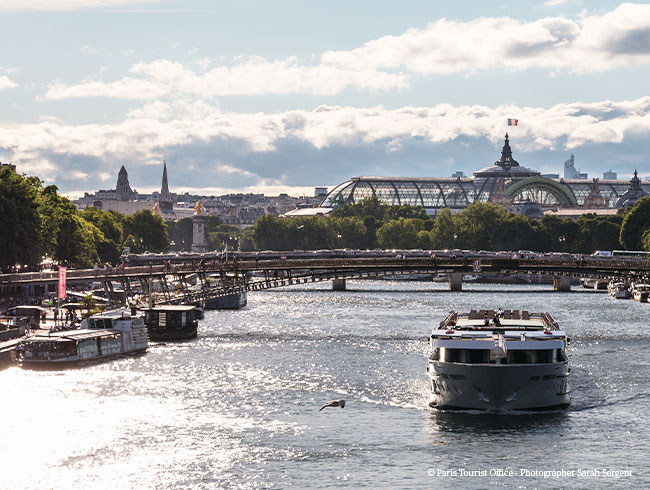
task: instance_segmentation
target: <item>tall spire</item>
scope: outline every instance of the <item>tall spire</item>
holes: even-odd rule
[[[173,208],[173,200],[171,195],[169,191],[166,165],[166,161],[164,158],[164,164],[162,182],[161,192],[159,197],[160,209],[167,212],[171,211]]]

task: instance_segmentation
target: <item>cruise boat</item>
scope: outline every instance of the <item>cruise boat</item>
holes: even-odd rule
[[[76,330],[51,332],[35,335],[24,340],[17,346],[17,360],[22,367],[29,368],[51,368],[79,366],[118,357],[127,354],[132,354],[146,351],[148,344],[146,329],[142,317],[132,316],[129,310],[114,310],[94,315],[82,321],[81,328]]]
[[[632,289],[632,294],[635,301],[640,302],[648,302],[649,297],[650,293],[650,284],[635,284]]]
[[[610,282],[608,286],[608,292],[613,298],[618,299],[628,299],[632,297],[632,295],[628,286],[628,285],[622,282]]]
[[[144,320],[150,341],[166,341],[187,340],[197,337],[198,322],[204,317],[202,308],[194,305],[163,305],[142,309],[144,316]]]
[[[473,310],[467,314],[450,313],[431,334],[430,341],[433,352],[430,357],[427,370],[431,383],[431,397],[430,406],[441,409],[471,409],[497,411],[566,408],[570,402],[568,382],[569,368],[566,354],[567,336],[548,313],[530,313],[526,311],[510,310],[495,312],[491,310]]]

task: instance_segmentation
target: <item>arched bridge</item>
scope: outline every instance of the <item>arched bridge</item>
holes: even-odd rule
[[[605,280],[615,277],[634,282],[650,282],[650,262],[646,260],[559,254],[555,255],[529,255],[522,257],[517,254],[437,251],[417,253],[355,252],[354,256],[332,257],[330,250],[294,256],[290,253],[277,252],[273,255],[242,254],[226,257],[216,254],[193,255],[175,261],[167,260],[149,260],[147,265],[128,266],[110,269],[67,270],[67,283],[101,282],[110,298],[114,282],[121,282],[127,295],[139,286],[140,291],[146,291],[150,279],[159,280],[164,296],[158,300],[167,303],[192,303],[203,299],[310,282],[335,281],[335,287],[346,279],[379,277],[389,275],[430,274],[449,274],[451,289],[462,288],[462,275],[472,273],[543,274],[554,276],[557,289],[568,289],[571,277],[586,277]],[[6,293],[6,288],[40,284],[55,284],[58,279],[58,272],[11,274],[0,275],[0,286]]]

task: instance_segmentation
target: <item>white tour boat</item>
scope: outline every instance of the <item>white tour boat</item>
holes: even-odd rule
[[[650,293],[650,284],[637,283],[633,286],[632,291],[633,297],[635,301],[640,302],[648,302]]]
[[[22,367],[33,368],[49,368],[77,366],[118,357],[125,354],[132,354],[146,351],[148,344],[147,331],[142,318],[130,314],[129,310],[114,310],[90,316],[83,321],[80,329],[74,330],[51,332],[30,337],[20,343],[17,349],[17,360]]]
[[[431,383],[431,406],[443,409],[472,409],[500,411],[563,408],[570,404],[568,381],[569,369],[566,353],[567,337],[548,313],[533,313],[514,311],[473,310],[466,314],[450,313],[432,333],[430,342],[433,352],[429,359],[427,370]]]
[[[627,284],[622,282],[610,282],[608,286],[608,292],[613,298],[618,299],[628,299],[632,297],[632,294]]]

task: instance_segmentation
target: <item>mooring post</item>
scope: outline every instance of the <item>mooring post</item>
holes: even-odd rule
[[[332,283],[332,290],[335,291],[342,291],[346,290],[346,279],[334,279]]]
[[[449,274],[449,285],[450,291],[462,291],[463,278],[463,274],[461,273],[453,273]]]
[[[554,291],[571,291],[571,276],[553,276],[553,281]]]

